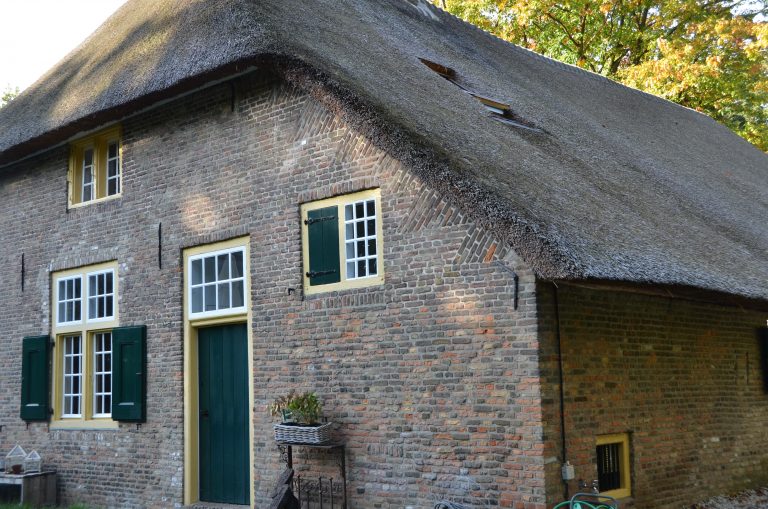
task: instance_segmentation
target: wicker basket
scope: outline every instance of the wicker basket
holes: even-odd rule
[[[333,423],[329,422],[318,426],[305,426],[285,424],[274,424],[275,441],[282,443],[311,444],[323,444],[332,441],[332,435]]]

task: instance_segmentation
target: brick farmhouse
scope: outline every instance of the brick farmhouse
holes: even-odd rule
[[[104,507],[158,508],[228,504],[268,507],[268,495],[284,467],[273,433],[269,403],[292,390],[316,392],[346,449],[348,508],[430,508],[443,499],[470,508],[545,509],[578,491],[580,480],[622,500],[622,507],[679,508],[716,494],[768,485],[768,400],[764,327],[768,312],[768,157],[706,116],[500,41],[420,0],[129,0],[87,40],[0,112],[0,351],[0,448],[36,450],[58,475],[58,501]],[[323,453],[295,448],[296,474],[339,476]],[[573,479],[563,481],[565,464],[573,466]]]

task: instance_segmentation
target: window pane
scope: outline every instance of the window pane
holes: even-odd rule
[[[345,239],[347,240],[351,240],[355,239],[354,226],[354,224],[347,224],[345,228]]]
[[[73,279],[74,283],[74,298],[78,299],[81,298],[81,281],[80,277]]]
[[[57,317],[58,322],[62,322],[66,321],[65,312],[65,304],[63,303],[59,303],[58,306],[58,313]]]
[[[209,257],[204,259],[204,268],[205,266],[204,281],[207,283],[214,282],[216,281],[215,266],[215,257]]]
[[[218,284],[218,309],[228,309],[230,306],[229,297],[230,287],[229,283]]]
[[[115,142],[109,144],[108,149],[108,157],[111,158],[115,158],[117,157],[118,147],[117,143],[113,143]]]
[[[372,256],[377,254],[376,253],[376,240],[374,239],[369,239],[368,242],[368,255]]]
[[[368,260],[368,275],[376,275],[377,273],[377,258],[373,258]]]
[[[243,264],[243,251],[238,251],[231,254],[232,258],[232,278],[238,278],[243,277],[244,273]]]
[[[98,289],[98,293],[100,294],[104,294],[105,292],[105,274],[99,274],[98,276],[97,274]]]
[[[106,297],[106,303],[105,316],[114,316],[113,297],[112,295]]]
[[[362,277],[366,275],[366,264],[365,260],[359,260],[357,263],[357,273],[358,277]]]
[[[97,318],[97,298],[89,298],[88,303],[88,317],[89,319],[93,319]]]
[[[216,310],[216,284],[204,286],[204,307],[205,311],[209,311]]]
[[[192,288],[192,313],[203,312],[203,292],[202,287]]]
[[[74,296],[74,280],[70,279],[71,280],[66,280],[66,284],[65,299],[72,299]]]
[[[353,209],[352,205],[346,205],[345,208],[345,220],[349,221],[353,219]]]
[[[356,276],[356,272],[355,268],[356,268],[355,262],[348,262],[347,265],[347,278],[355,278]]]
[[[81,302],[80,300],[76,300],[74,304],[74,310],[73,321],[80,321],[81,319]]]
[[[364,237],[365,233],[364,228],[365,228],[365,224],[363,221],[356,223],[356,237]]]
[[[217,260],[218,280],[220,281],[229,279],[229,255],[227,254],[217,256]]]
[[[108,183],[108,188],[107,192],[108,196],[112,196],[113,195],[118,194],[117,181],[115,180],[109,180]]]
[[[202,283],[202,259],[197,259],[192,261],[191,266],[192,267],[191,282],[192,285],[198,285]]]
[[[355,243],[353,242],[349,242],[351,243],[346,243],[346,255],[347,259],[350,259],[355,257]]]
[[[367,216],[371,217],[376,215],[375,214],[375,201],[371,200],[373,201],[368,201],[366,205],[367,211]]]
[[[366,255],[365,250],[365,241],[359,241],[355,244],[357,244],[357,256],[359,257],[363,257]]]
[[[355,205],[355,217],[357,218],[361,218],[365,216],[364,207],[364,203],[360,202],[356,204]]]
[[[58,300],[61,301],[65,299],[66,299],[66,282],[63,280],[59,280],[58,285]]]
[[[88,149],[84,151],[84,165],[88,165],[89,166],[93,164],[93,149]]]
[[[244,300],[243,281],[236,281],[232,283],[232,307],[235,308],[244,307]]]
[[[371,219],[367,221],[367,234],[368,236],[372,236],[376,234],[376,230],[375,221],[374,219]]]

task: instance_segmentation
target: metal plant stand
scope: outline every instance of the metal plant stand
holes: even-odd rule
[[[289,469],[293,469],[293,447],[298,447],[319,450],[323,450],[336,455],[340,472],[341,482],[341,505],[342,509],[347,509],[346,468],[346,451],[345,444],[341,443],[309,444],[276,442],[281,455],[281,459],[285,462]],[[334,498],[334,485],[332,479],[328,479],[329,484],[324,485],[322,476],[316,480],[305,480],[299,476],[294,481],[299,500],[301,503],[302,483],[304,483],[306,488],[312,488],[306,491],[315,494],[319,497],[319,508],[328,507],[333,508],[335,503]],[[324,505],[325,495],[329,495],[330,499],[330,505]],[[328,489],[324,488],[328,485]]]

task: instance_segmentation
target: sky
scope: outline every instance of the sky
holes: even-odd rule
[[[35,81],[86,38],[126,0],[0,0],[0,94],[8,87],[24,89]]]

